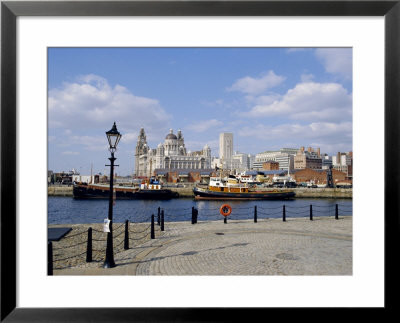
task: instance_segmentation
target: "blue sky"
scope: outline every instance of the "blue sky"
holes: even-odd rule
[[[119,175],[133,174],[135,145],[140,127],[144,127],[150,148],[155,148],[171,130],[182,130],[187,150],[200,150],[206,144],[210,145],[213,156],[218,156],[219,133],[232,131],[234,139],[234,150],[250,154],[282,148],[319,147],[322,153],[332,154],[352,150],[352,50],[348,48],[48,48],[48,168],[54,171],[67,171],[73,168],[88,175],[93,164],[93,172],[104,172],[107,168],[109,154],[105,132],[110,130],[114,121],[123,136],[116,153],[118,167],[116,171]]]

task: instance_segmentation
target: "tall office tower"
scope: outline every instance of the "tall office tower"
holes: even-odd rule
[[[233,134],[231,133],[221,133],[220,135],[219,150],[220,148],[219,154],[219,158],[226,162],[231,160],[233,155]]]

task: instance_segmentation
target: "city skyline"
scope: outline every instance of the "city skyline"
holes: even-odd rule
[[[48,168],[54,171],[68,171],[74,169],[82,173],[89,173],[93,164],[93,173],[102,172],[107,168],[109,154],[105,134],[115,121],[122,136],[116,155],[119,166],[116,170],[117,174],[128,175],[133,173],[136,141],[141,127],[145,129],[149,146],[154,149],[164,140],[170,129],[182,130],[187,149],[193,151],[202,149],[206,144],[210,146],[212,156],[219,157],[219,134],[226,132],[233,133],[233,150],[253,155],[268,150],[278,150],[282,148],[319,147],[322,153],[333,155],[340,151],[352,151],[352,50],[348,48],[48,48]]]

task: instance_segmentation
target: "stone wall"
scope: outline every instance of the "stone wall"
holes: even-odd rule
[[[292,189],[296,192],[296,198],[352,198],[352,189],[326,188],[296,188]],[[52,187],[48,187],[48,196],[72,196],[72,186],[54,186]],[[185,187],[170,187],[171,190],[179,193],[181,197],[185,197],[192,198],[194,197],[192,189],[193,189],[193,185],[187,184],[185,182]],[[283,190],[279,188],[276,188],[276,190]]]
[[[49,186],[48,189],[48,196],[73,196],[73,187],[71,186]]]
[[[294,188],[289,190],[294,190],[296,194],[296,198],[352,198],[352,189],[327,188]],[[186,187],[182,187],[170,188],[170,189],[179,193],[181,197],[193,197],[193,191],[192,193],[193,186],[185,184]],[[273,189],[279,190],[283,190],[285,189],[275,188]],[[269,189],[266,188],[265,190],[271,190],[271,188]]]

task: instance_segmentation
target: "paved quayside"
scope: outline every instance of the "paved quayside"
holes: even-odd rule
[[[189,222],[165,223],[165,229],[157,239],[151,240],[115,255],[115,260],[117,267],[111,269],[95,268],[74,268],[54,271],[54,275],[352,275],[352,217],[341,217],[337,220],[333,217],[319,217],[311,221],[306,218],[291,218],[284,222],[280,219],[263,219],[255,223],[251,220],[228,220],[226,224],[222,221],[200,222],[193,225]]]

